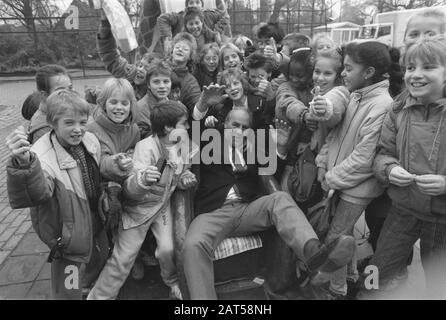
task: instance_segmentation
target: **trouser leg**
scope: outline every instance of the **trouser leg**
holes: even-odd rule
[[[151,223],[151,221],[149,221],[137,227],[124,230],[121,226],[115,242],[112,255],[107,261],[88,297],[89,300],[94,300],[115,299],[128,276],[134,263]]]

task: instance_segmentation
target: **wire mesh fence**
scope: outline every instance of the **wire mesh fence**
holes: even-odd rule
[[[32,22],[29,19],[25,21],[14,18],[0,17],[0,75],[19,73],[26,73],[33,74],[40,65],[51,63],[57,63],[63,65],[69,69],[81,70],[83,75],[93,75],[97,73],[103,73],[104,67],[98,55],[96,45],[96,36],[100,21],[100,11],[92,9],[79,15],[78,29],[67,29],[66,24],[67,14],[57,17],[34,18]],[[307,8],[301,8],[297,9],[287,6],[274,13],[272,6],[269,10],[239,8],[234,0],[228,10],[231,20],[231,26],[234,34],[240,33],[252,38],[252,31],[254,26],[261,22],[268,21],[273,14],[277,15],[277,20],[286,33],[295,32],[301,32],[311,35],[314,27],[326,24],[326,12],[322,10],[311,10]],[[136,13],[130,17],[135,29],[135,33],[138,34],[139,22],[139,17]],[[135,52],[124,56],[130,61],[134,61]]]

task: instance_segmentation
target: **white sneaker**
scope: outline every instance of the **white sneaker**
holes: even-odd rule
[[[177,300],[183,300],[182,296],[181,291],[178,284],[173,284],[175,285],[171,286],[170,297]]]

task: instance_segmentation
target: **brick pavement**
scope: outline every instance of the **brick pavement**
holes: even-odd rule
[[[8,201],[6,185],[6,165],[9,154],[6,146],[4,142],[7,135],[20,124],[27,124],[20,114],[20,108],[12,106],[0,106],[0,226],[0,299],[21,299],[25,298],[30,299],[44,299],[48,298],[49,290],[49,265],[45,267],[46,253],[47,249],[32,230],[29,209],[19,209],[15,210],[11,209]]]

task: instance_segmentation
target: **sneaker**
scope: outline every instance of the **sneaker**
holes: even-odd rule
[[[141,260],[139,259],[137,259],[134,264],[131,272],[132,276],[132,278],[136,280],[140,280],[144,278],[144,266]]]
[[[177,300],[183,300],[182,296],[181,291],[178,284],[176,284],[171,287],[170,296],[170,298]]]
[[[310,258],[307,264],[311,274],[310,279],[310,283],[313,285],[320,285],[329,281],[333,272],[348,264],[352,260],[356,246],[356,242],[353,236],[342,235],[328,245],[322,245],[317,253]]]

